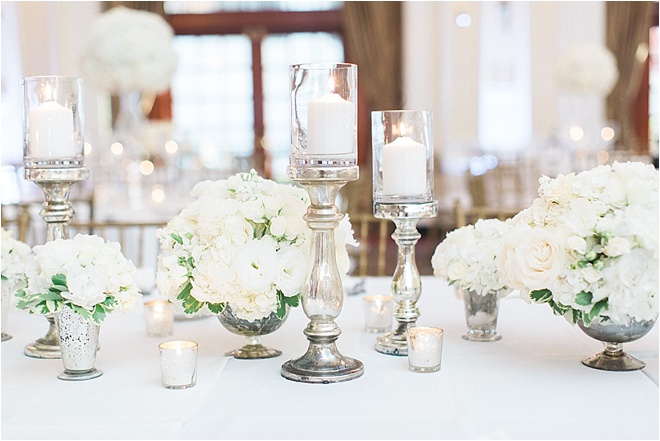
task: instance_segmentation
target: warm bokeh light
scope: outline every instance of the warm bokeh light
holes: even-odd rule
[[[611,141],[614,137],[615,136],[615,132],[613,128],[609,127],[603,127],[601,130],[601,135],[604,141]]]
[[[164,189],[162,185],[157,184],[152,187],[151,196],[153,200],[154,201],[159,203],[164,201],[165,197],[165,194]]]
[[[171,140],[165,143],[165,149],[168,153],[173,154],[177,152],[178,150],[178,146],[177,142]]]
[[[596,154],[596,156],[598,164],[606,164],[609,160],[609,154],[607,151],[603,150],[599,150]]]
[[[90,155],[92,151],[92,146],[90,143],[86,142],[84,144],[84,155]]]
[[[150,175],[154,170],[154,165],[151,161],[147,160],[145,160],[141,162],[139,167],[140,171],[143,175]]]
[[[577,126],[571,126],[569,130],[569,134],[570,138],[574,141],[579,141],[583,139],[584,135],[584,131],[581,127]]]
[[[123,145],[119,142],[114,142],[110,147],[112,153],[116,155],[120,155],[123,151],[124,149]]]

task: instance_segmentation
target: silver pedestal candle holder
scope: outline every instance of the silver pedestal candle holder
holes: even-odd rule
[[[417,224],[420,219],[433,217],[437,215],[437,202],[432,202],[424,203],[398,204],[374,203],[374,215],[379,218],[392,220],[395,224],[396,228],[392,236],[398,247],[397,262],[391,285],[391,291],[396,305],[393,314],[398,323],[396,329],[388,333],[378,337],[375,348],[378,352],[391,355],[407,356],[407,331],[410,327],[414,327],[420,314],[417,303],[421,295],[421,280],[415,259],[415,246],[421,236],[417,229]]]
[[[69,238],[68,223],[74,212],[69,196],[72,185],[89,177],[89,172],[84,166],[84,158],[82,80],[74,77],[48,76],[23,78],[22,85],[24,100],[24,110],[23,119],[25,179],[32,181],[44,191],[45,200],[40,214],[47,225],[46,241]],[[28,357],[50,359],[61,358],[60,346],[53,313],[46,316],[49,326],[46,335],[27,345],[24,352]]]
[[[421,219],[435,217],[437,213],[437,202],[433,200],[433,162],[432,121],[430,112],[422,111],[398,110],[372,112],[373,181],[374,217],[392,220],[396,227],[392,237],[398,247],[397,265],[392,280],[391,291],[396,305],[393,314],[398,323],[396,329],[377,338],[375,350],[388,355],[406,356],[408,352],[407,330],[415,326],[420,313],[417,305],[422,289],[421,280],[415,259],[415,246],[421,236],[417,229],[417,224]]]
[[[309,342],[308,351],[299,358],[288,361],[282,365],[281,374],[286,379],[308,383],[333,383],[351,380],[363,375],[364,367],[361,361],[340,354],[335,343],[342,332],[334,320],[340,315],[343,304],[343,294],[342,278],[337,265],[335,250],[335,231],[343,217],[335,204],[339,190],[347,183],[358,179],[356,131],[357,115],[357,66],[350,64],[307,64],[291,66],[291,145],[290,164],[287,171],[290,179],[301,184],[307,191],[310,197],[310,204],[304,218],[312,231],[311,242],[311,260],[306,280],[301,292],[303,310],[310,321],[304,332]]]

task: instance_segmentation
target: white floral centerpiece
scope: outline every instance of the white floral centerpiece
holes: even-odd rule
[[[576,174],[561,175],[555,179],[544,177],[540,179],[539,196],[530,207],[513,218],[511,231],[504,239],[503,253],[498,257],[498,267],[504,282],[514,289],[519,289],[524,300],[550,304],[556,315],[563,315],[571,324],[580,321],[587,327],[593,322],[606,324],[627,325],[633,321],[643,322],[656,319],[658,315],[658,171],[651,165],[639,163],[615,163]]]
[[[26,268],[27,286],[16,293],[19,300],[17,306],[30,312],[44,315],[58,312],[66,305],[75,313],[100,324],[106,317],[107,313],[117,310],[129,310],[142,297],[135,281],[136,266],[122,254],[119,243],[106,241],[102,238],[94,235],[77,234],[73,239],[57,239],[34,247],[35,259]]]
[[[618,80],[619,75],[616,58],[606,46],[589,43],[579,43],[571,46],[559,56],[556,68],[556,77],[560,88],[568,92],[591,93],[601,96],[609,94]]]
[[[19,289],[23,289],[26,285],[25,268],[33,258],[32,251],[28,245],[21,241],[14,238],[12,232],[2,228],[1,231],[1,277],[2,285],[8,289],[11,294],[15,293]]]
[[[473,225],[468,225],[449,232],[446,237],[437,247],[431,259],[434,276],[443,278],[451,284],[457,284],[461,289],[473,291],[482,296],[492,292],[497,292],[500,297],[507,295],[511,291],[500,279],[496,259],[502,248],[501,238],[509,231],[509,221],[503,221],[496,219],[480,219]]]
[[[81,67],[89,81],[112,93],[118,93],[124,91],[137,91],[160,92],[167,89],[176,70],[178,61],[172,43],[173,31],[170,25],[159,15],[155,13],[117,6],[104,13],[96,20],[89,37],[89,41],[82,55]]]
[[[248,173],[239,173],[225,180],[199,182],[190,193],[197,199],[173,219],[159,232],[162,252],[158,260],[157,285],[161,293],[182,304],[185,313],[193,314],[205,306],[214,314],[220,314],[228,304],[237,317],[251,322],[276,313],[279,318],[284,317],[287,305],[294,307],[299,304],[300,292],[309,268],[311,232],[303,219],[309,204],[307,192],[296,186],[277,183],[259,176],[254,170]],[[342,275],[348,273],[349,261],[346,244],[355,245],[349,220],[346,216],[336,231],[336,251],[339,270]]]

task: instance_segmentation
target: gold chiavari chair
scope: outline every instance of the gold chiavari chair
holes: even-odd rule
[[[371,276],[384,276],[385,274],[387,259],[388,241],[393,229],[393,223],[387,220],[376,218],[369,213],[350,215],[350,220],[354,231],[354,235],[359,244],[357,251],[357,256],[351,256],[357,264],[353,269],[351,273],[356,276],[362,277]]]
[[[455,223],[457,228],[476,223],[480,219],[487,219],[494,218],[502,220],[505,220],[516,215],[517,211],[514,209],[503,207],[478,206],[464,207],[459,198],[457,199],[454,206],[455,214]]]
[[[29,210],[30,208],[29,204],[11,204],[2,207],[1,216],[1,221],[2,227],[15,232],[14,238],[23,242],[28,243],[28,236],[32,222]]]

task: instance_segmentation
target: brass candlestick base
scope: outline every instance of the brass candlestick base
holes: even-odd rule
[[[61,168],[26,168],[24,176],[26,180],[34,181],[44,192],[45,200],[40,214],[47,224],[47,230],[46,241],[68,238],[68,223],[74,213],[73,207],[69,201],[70,190],[72,185],[89,177],[89,171],[83,167],[65,167]],[[24,352],[26,356],[34,358],[51,359],[61,358],[59,340],[52,313],[46,316],[49,323],[49,328],[46,335],[25,346]]]
[[[378,218],[393,220],[397,228],[392,236],[398,246],[398,252],[397,265],[392,280],[391,289],[396,305],[393,317],[399,322],[396,329],[378,338],[375,347],[376,351],[390,355],[407,356],[407,330],[416,325],[416,321],[420,314],[416,304],[421,295],[421,279],[415,261],[415,246],[421,236],[416,227],[418,221],[423,218],[433,217],[437,215],[437,203],[435,201],[419,203],[374,203],[374,215]]]
[[[334,204],[338,192],[347,182],[356,180],[359,175],[358,166],[338,167],[314,167],[290,165],[288,169],[289,178],[300,183],[309,192],[311,203],[304,218],[312,231],[312,265],[302,292],[302,307],[310,322],[304,331],[309,343],[308,351],[300,358],[288,361],[282,365],[281,374],[284,378],[295,381],[309,383],[333,383],[351,380],[360,377],[364,371],[363,363],[358,360],[344,356],[338,350],[335,343],[341,332],[334,319],[341,313],[343,302],[343,287],[336,260],[334,231],[343,217]]]

